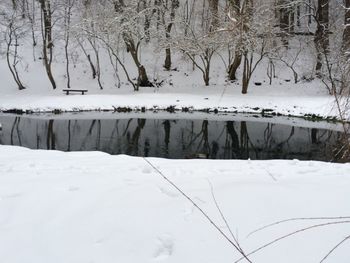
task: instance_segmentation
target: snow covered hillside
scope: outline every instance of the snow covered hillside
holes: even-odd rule
[[[0,111],[18,111],[41,112],[45,111],[118,110],[189,110],[269,113],[287,115],[350,119],[346,103],[347,99],[349,69],[346,50],[350,44],[346,41],[350,33],[343,24],[348,12],[338,0],[332,0],[323,5],[321,0],[314,0],[310,2],[286,0],[277,5],[271,0],[252,6],[247,1],[200,0],[148,1],[142,0],[118,1],[53,0],[33,1],[17,1],[4,0],[0,5],[0,76],[1,80],[0,99]],[[64,95],[63,89],[88,89],[87,95]],[[328,94],[339,94],[341,109],[337,107],[334,97]]]

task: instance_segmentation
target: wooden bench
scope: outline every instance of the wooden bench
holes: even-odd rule
[[[85,95],[83,94],[89,91],[88,90],[84,90],[72,89],[63,89],[63,93],[64,92],[67,94],[65,95],[69,95],[69,93],[81,93],[81,95]]]

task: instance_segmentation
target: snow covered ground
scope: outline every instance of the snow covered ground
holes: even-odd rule
[[[72,263],[89,262],[176,262],[191,263],[234,262],[241,257],[235,250],[187,199],[157,173],[144,159],[125,156],[112,156],[98,152],[82,153],[66,153],[55,151],[36,151],[18,147],[0,146],[0,258],[3,263],[33,262],[37,263],[58,262]],[[317,162],[283,161],[241,161],[169,160],[152,158],[148,160],[196,202],[228,236],[232,238],[215,204],[215,200],[244,251],[249,252],[268,242],[298,229],[316,224],[345,221],[341,224],[333,224],[299,233],[278,242],[250,256],[251,262],[263,262],[304,263],[319,262],[333,246],[350,234],[349,219],[305,220],[282,223],[249,235],[255,229],[279,220],[298,217],[318,217],[349,216],[350,164],[334,164]],[[342,244],[325,262],[349,263],[349,242]]]

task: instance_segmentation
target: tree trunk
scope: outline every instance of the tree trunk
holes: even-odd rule
[[[166,56],[164,64],[164,68],[168,71],[171,70],[172,61],[171,56],[171,50],[170,48],[166,48],[165,50]]]
[[[205,86],[209,86],[210,82],[210,78],[209,73],[206,69],[205,74],[203,74],[203,78],[205,83]]]
[[[345,13],[344,20],[344,27],[342,43],[342,49],[344,68],[344,72],[342,77],[341,92],[342,94],[345,91],[349,92],[350,88],[350,77],[349,79],[350,73],[350,67],[349,63],[350,57],[350,0],[344,0]]]
[[[233,81],[237,79],[236,74],[236,73],[238,69],[241,64],[242,58],[242,45],[241,40],[240,40],[236,47],[234,60],[233,61],[231,65],[229,67],[228,74],[229,72],[228,77],[230,81]],[[241,11],[241,5],[240,0],[232,0],[234,1],[230,1],[231,7],[236,17],[238,17],[242,16]]]
[[[164,64],[164,67],[168,72],[171,68],[172,63],[171,54],[171,50],[169,47],[165,49],[166,56]],[[173,24],[172,22],[167,26],[166,31],[166,39],[168,40],[170,38],[170,34]]]
[[[97,81],[99,86],[101,90],[103,90],[103,86],[101,80],[101,73],[100,58],[98,46],[95,40],[96,39],[92,39],[88,38],[88,42],[89,42],[95,54],[96,64],[96,71]]]
[[[210,32],[214,31],[217,27],[218,29],[219,23],[218,11],[219,5],[218,0],[209,0],[209,7],[211,14],[211,19]]]
[[[123,36],[125,42],[127,47],[127,51],[130,52],[134,62],[138,69],[138,82],[139,86],[144,87],[152,87],[153,85],[149,80],[147,75],[146,70],[142,64],[140,62],[138,56],[138,52],[137,47],[136,47],[134,42],[129,34],[125,33]]]
[[[67,5],[65,8],[65,43],[64,50],[65,48],[66,66],[67,85],[68,90],[69,89],[71,88],[70,82],[71,83],[70,73],[69,68],[70,64],[69,55],[69,49],[70,33],[70,29],[71,15],[72,5],[71,0],[68,0]]]
[[[19,90],[21,90],[25,89],[24,85],[23,85],[19,76],[18,71],[16,67],[19,61],[18,60],[18,45],[19,47],[18,40],[18,36],[16,30],[16,29],[13,24],[13,22],[10,22],[8,26],[7,32],[7,36],[5,37],[6,41],[6,61],[9,69],[13,78],[17,85]],[[11,54],[12,54],[13,58],[12,64],[10,61]],[[11,49],[12,45],[13,46],[14,46],[14,50],[13,55]],[[15,42],[14,44],[13,42],[13,38]]]
[[[289,11],[287,6],[288,2],[285,0],[280,0],[280,1],[279,5],[281,6],[279,10],[279,25],[281,32],[281,37],[283,45],[287,48],[289,44],[288,38],[289,26]]]
[[[321,71],[323,66],[323,56],[327,56],[329,52],[329,0],[318,0],[318,7],[316,15],[317,29],[316,31],[314,40],[316,48],[317,55],[316,68],[316,75],[319,77],[323,76],[322,75]]]
[[[17,4],[16,0],[12,0],[12,7],[15,11],[17,8]]]
[[[172,0],[171,3],[170,18],[170,22],[166,27],[166,37],[167,41],[171,36],[171,32],[175,18],[176,13],[175,12],[176,10],[179,6],[179,1],[177,0]],[[165,69],[169,71],[171,68],[172,62],[171,55],[171,51],[170,47],[167,47],[165,51],[166,52],[166,56],[164,66]],[[162,17],[163,21],[164,25],[165,23],[164,12]]]
[[[97,75],[96,69],[91,59],[91,58],[90,54],[88,54],[85,48],[80,40],[78,38],[78,43],[86,57],[89,63],[92,73],[92,78],[95,79]]]
[[[42,15],[42,23],[43,29],[42,27],[43,35],[42,33],[43,43],[43,59],[45,68],[49,79],[54,90],[55,88],[56,90],[56,85],[52,72],[52,68],[51,68],[53,56],[53,51],[52,30],[52,19],[51,15],[52,13],[51,9],[50,0],[40,0]]]
[[[138,83],[140,87],[152,87],[153,85],[149,80],[147,75],[146,70],[143,65],[140,65],[138,68],[139,77],[138,78]]]
[[[252,74],[254,69],[252,69],[253,65],[253,55],[252,51],[248,50],[246,46],[244,46],[244,42],[242,46],[244,49],[243,57],[244,63],[243,75],[242,80],[242,94],[247,94],[248,89],[250,80]],[[244,32],[248,32],[250,31],[251,23],[253,19],[253,0],[247,0],[243,3],[245,3],[244,10],[243,30]],[[248,56],[250,52],[250,59]]]
[[[131,52],[130,53],[135,64],[138,69],[138,86],[145,87],[151,87],[154,85],[149,81],[148,76],[145,68],[140,62],[138,56],[139,42],[135,43],[134,39],[130,33],[126,31],[122,35],[125,44],[127,49],[127,52]],[[116,13],[123,13],[124,11],[125,5],[126,7],[124,0],[114,0],[114,9]],[[134,90],[138,90],[138,88]]]
[[[233,81],[237,80],[236,73],[240,65],[241,65],[242,57],[241,51],[237,51],[239,50],[235,51],[235,55],[234,60],[230,66],[229,69],[229,80]]]
[[[350,56],[350,54],[347,52],[350,52],[350,0],[344,0],[345,13],[344,26],[343,37],[343,41],[342,45],[343,47],[343,51],[347,57]]]

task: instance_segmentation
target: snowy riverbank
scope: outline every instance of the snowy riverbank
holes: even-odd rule
[[[280,86],[253,86],[247,95],[241,95],[239,86],[230,84],[226,86],[194,87],[174,88],[170,87],[152,88],[144,88],[138,92],[132,92],[128,87],[120,89],[110,89],[105,91],[89,90],[88,95],[64,95],[63,90],[34,92],[30,90],[3,92],[0,97],[0,111],[18,110],[31,112],[76,111],[99,111],[106,110],[113,111],[138,110],[164,110],[228,112],[271,114],[290,116],[314,116],[325,118],[333,118],[339,115],[335,106],[334,98],[314,85],[310,87],[306,84],[284,84]]]
[[[206,220],[193,205],[182,196],[153,169],[144,159],[124,156],[112,156],[97,152],[66,153],[54,151],[35,151],[18,147],[0,146],[0,257],[2,262],[12,263],[23,262],[64,262],[68,263],[91,262],[194,262],[230,262],[234,262],[240,256]],[[194,200],[217,224],[225,233],[229,233],[214,202],[210,184],[213,188],[215,198],[232,231],[237,237],[243,249],[249,252],[268,242],[285,234],[310,225],[345,220],[305,220],[280,224],[248,236],[250,232],[260,227],[282,219],[300,217],[349,216],[350,164],[335,164],[316,162],[284,161],[246,161],[170,160],[147,159]],[[349,234],[349,223],[316,228],[290,237],[266,248],[251,256],[253,262],[307,263],[320,261],[330,249]],[[325,262],[347,263],[349,258],[348,244],[344,243]]]

